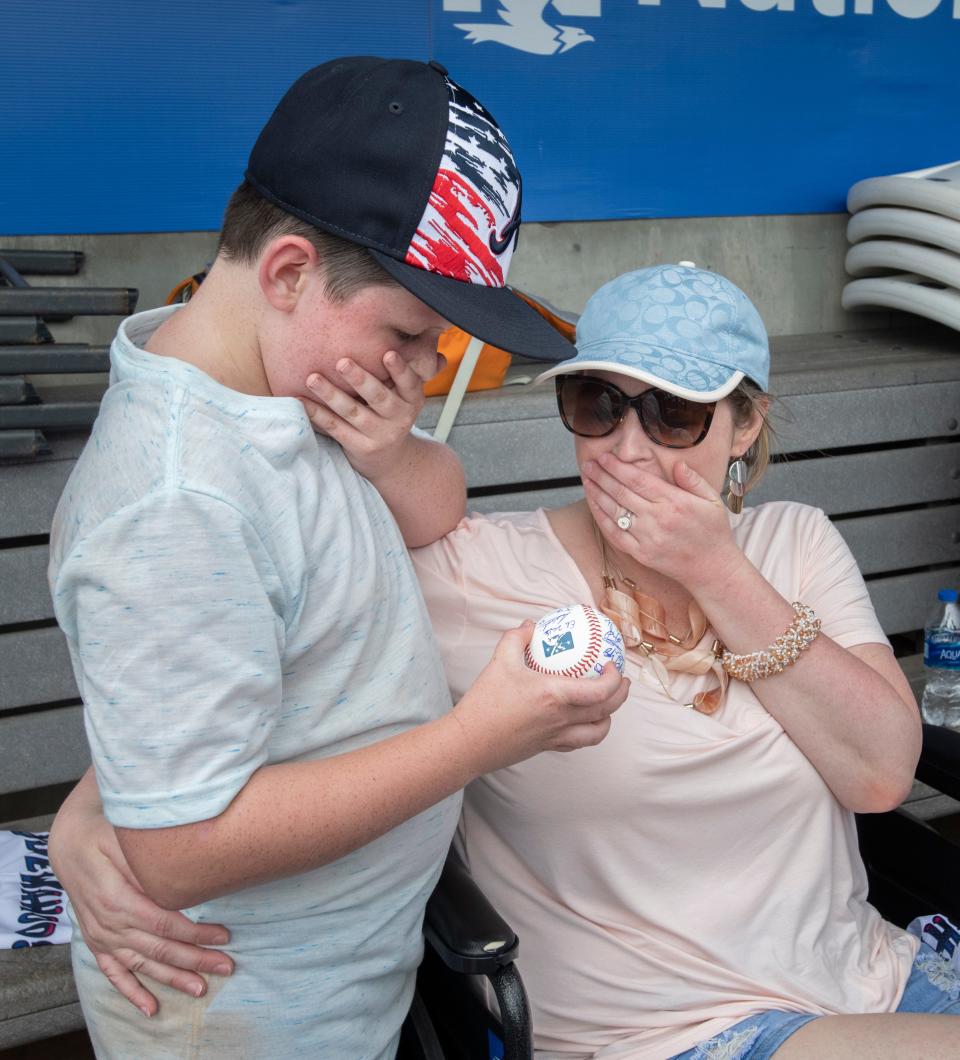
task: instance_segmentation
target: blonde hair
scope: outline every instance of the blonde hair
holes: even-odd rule
[[[747,465],[749,472],[746,488],[747,492],[759,483],[769,464],[774,433],[769,424],[767,416],[768,407],[773,398],[745,377],[728,396],[731,403],[735,426],[743,427],[750,423],[755,415],[760,415],[762,422],[758,437],[742,458]]]

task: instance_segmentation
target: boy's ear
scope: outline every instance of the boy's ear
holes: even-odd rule
[[[318,254],[312,243],[304,237],[290,234],[278,237],[268,242],[260,256],[258,270],[258,280],[262,293],[270,305],[283,312],[289,312],[294,308],[308,281],[317,272]]]

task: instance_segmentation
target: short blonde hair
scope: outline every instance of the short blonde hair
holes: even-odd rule
[[[767,407],[774,398],[745,377],[728,396],[732,406],[734,422],[737,427],[746,426],[757,413],[761,416],[762,422],[760,432],[756,440],[743,456],[744,460],[748,467],[749,475],[746,485],[746,492],[758,484],[769,464],[774,433],[768,422]]]

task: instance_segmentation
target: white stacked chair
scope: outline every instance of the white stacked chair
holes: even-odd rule
[[[846,271],[854,278],[846,284],[841,297],[844,309],[893,309],[915,313],[960,331],[960,161],[932,168],[862,180],[849,189],[847,204],[851,217],[847,229],[851,247],[846,258]]]

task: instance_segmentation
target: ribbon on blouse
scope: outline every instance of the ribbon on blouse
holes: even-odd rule
[[[706,691],[697,693],[690,707],[703,714],[713,714],[722,703],[729,679],[721,664],[718,652],[722,650],[717,640],[710,649],[699,647],[708,629],[706,617],[696,601],[691,600],[688,606],[690,629],[683,639],[670,634],[665,622],[665,610],[660,601],[641,592],[625,578],[629,591],[618,588],[612,578],[604,572],[605,600],[600,609],[620,630],[626,647],[640,649],[669,697],[669,671],[701,675],[713,673],[718,684]]]

